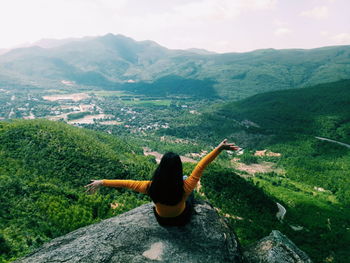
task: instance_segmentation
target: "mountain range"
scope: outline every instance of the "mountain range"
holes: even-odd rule
[[[200,49],[174,50],[166,48],[152,41],[137,41],[121,35],[108,34],[100,37],[87,37],[79,39],[53,40],[37,41],[36,46],[14,49],[0,56],[0,85],[8,86],[59,87],[62,80],[74,81],[77,86],[92,86],[104,89],[126,90],[141,94],[162,96],[177,95],[239,99],[267,91],[304,87],[348,78],[350,71],[350,46],[342,46],[326,47],[308,50],[300,49],[288,49],[284,50],[266,49],[243,53],[229,53],[219,54]]]
[[[206,169],[197,198],[207,198],[226,218],[245,246],[276,228],[285,233],[318,262],[348,262],[350,237],[348,229],[350,213],[349,169],[350,157],[348,148],[326,141],[321,141],[314,136],[326,137],[350,144],[350,79],[350,46],[327,47],[308,50],[297,49],[285,50],[266,49],[243,53],[218,54],[199,49],[171,50],[150,41],[136,41],[125,36],[108,34],[104,36],[75,39],[39,41],[33,46],[14,49],[0,55],[0,91],[36,88],[46,94],[50,88],[64,88],[66,92],[94,89],[120,90],[159,97],[175,96],[206,99],[219,98],[227,100],[214,104],[201,101],[204,105],[196,114],[188,113],[169,118],[169,127],[159,130],[142,141],[135,133],[115,136],[45,120],[6,120],[0,122],[0,244],[0,262],[9,262],[37,248],[43,243],[81,227],[129,210],[149,201],[147,197],[122,189],[103,189],[94,196],[86,195],[83,186],[93,179],[111,178],[148,180],[156,166],[154,158],[143,156],[142,147],[159,145],[163,150],[170,145],[179,149],[189,143],[192,152],[197,144],[207,146],[224,138],[237,142],[245,151],[242,156],[223,155]],[[237,168],[249,156],[260,166],[270,162],[278,168],[271,172],[248,175]],[[288,212],[283,222],[276,220],[276,202],[282,204]],[[263,149],[279,153],[279,157],[268,156],[256,157],[254,151]],[[181,139],[167,146],[162,137]],[[187,175],[192,171],[194,164],[184,164],[184,171]],[[178,106],[160,108],[166,114]],[[62,79],[75,84],[65,85]],[[242,158],[240,164],[232,161]]]

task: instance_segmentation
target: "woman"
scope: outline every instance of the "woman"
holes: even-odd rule
[[[115,187],[121,187],[128,188],[141,193],[148,194],[155,204],[154,212],[158,222],[162,225],[173,225],[177,226],[184,225],[189,221],[192,209],[192,205],[190,195],[195,188],[206,166],[210,163],[224,150],[237,150],[240,148],[232,143],[227,143],[226,139],[200,161],[187,179],[183,181],[182,163],[179,155],[170,152],[165,154],[162,158],[159,165],[153,175],[152,181],[118,180],[92,180],[92,183],[85,186],[88,192],[95,192],[100,186]]]

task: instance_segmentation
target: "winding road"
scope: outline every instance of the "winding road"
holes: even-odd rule
[[[316,137],[318,136],[314,137],[320,140],[327,141],[334,143],[336,143],[340,145],[344,146],[348,148],[350,148],[350,145],[348,144],[333,140],[321,137]]]

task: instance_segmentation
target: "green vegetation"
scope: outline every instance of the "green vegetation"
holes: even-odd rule
[[[67,115],[67,119],[68,121],[73,120],[84,118],[84,117],[93,113],[90,112],[80,112],[76,113],[71,113]]]
[[[140,150],[112,136],[87,130],[78,129],[62,123],[41,120],[39,121],[24,121],[0,122],[0,200],[1,204],[0,217],[0,234],[1,252],[0,261],[5,262],[23,255],[40,246],[44,242],[69,232],[77,228],[126,211],[150,200],[146,197],[125,190],[103,189],[100,194],[96,194],[91,196],[86,194],[83,187],[92,179],[111,178],[121,178],[148,179],[154,167],[152,159],[131,153]],[[119,203],[118,209],[110,209],[113,203]]]
[[[253,155],[250,153],[245,152],[244,154],[240,156],[240,162],[244,163],[245,164],[249,164],[258,163],[258,157]]]
[[[151,100],[137,99],[133,99],[131,100],[122,100],[122,103],[128,105],[137,105],[146,106],[150,105],[163,106],[170,106],[171,104],[171,100]]]
[[[294,134],[306,134],[310,136],[319,136],[350,143],[350,103],[350,80],[344,80],[338,82],[319,85],[309,88],[270,92],[257,95],[238,102],[222,103],[208,107],[199,115],[190,116],[190,121],[184,119],[181,126],[181,118],[173,121],[180,124],[180,125],[171,125],[171,128],[163,131],[162,133],[182,138],[190,138],[198,140],[204,139],[212,141],[216,141],[224,137],[235,138],[244,147],[248,147],[256,149],[275,142],[273,140],[282,141],[293,140]]]
[[[344,80],[339,82],[323,84],[308,88],[272,92],[256,95],[245,100],[238,102],[226,104],[215,113],[240,121],[248,120],[258,124],[260,132],[271,133],[282,135],[288,133],[306,134],[326,137],[345,142],[350,142],[350,80]],[[254,126],[249,129],[258,129]]]
[[[280,165],[283,166],[286,171],[288,178],[292,179],[295,181],[305,183],[313,187],[321,187],[332,192],[346,209],[350,209],[350,188],[348,187],[350,183],[350,179],[348,175],[350,170],[350,150],[342,146],[328,142],[318,140],[313,138],[309,138],[301,136],[290,142],[276,144],[270,147],[274,150],[282,153],[282,157],[280,161]]]
[[[202,79],[185,78],[177,75],[167,75],[149,83],[145,82],[131,83],[125,84],[120,87],[121,88],[135,93],[144,94],[148,96],[158,96],[162,97],[177,96],[198,98],[206,98],[217,97],[217,92],[214,88],[215,80],[206,78]]]
[[[96,91],[94,90],[88,93],[92,93],[96,95],[96,96],[105,97],[109,97],[114,96],[118,97],[125,96],[129,95],[129,94],[122,91],[112,91],[102,90]]]
[[[279,229],[295,242],[298,246],[309,254],[315,262],[329,262],[333,257],[333,262],[347,262],[350,254],[347,245],[350,241],[350,234],[348,229],[350,212],[350,209],[344,209],[344,205],[329,191],[313,187],[282,176],[272,173],[258,175],[252,178],[254,184],[267,193],[277,199],[283,204],[287,211],[284,221],[273,227]],[[293,227],[302,228],[296,231],[291,228]]]
[[[220,209],[221,214],[225,216],[237,234],[242,244],[245,245],[261,238],[269,234],[272,229],[279,228],[279,224],[275,216],[277,209],[274,199],[269,196],[262,190],[254,186],[251,182],[247,181],[229,169],[216,165],[211,165],[205,172],[201,181],[203,192],[208,200],[216,207]]]
[[[220,213],[226,217],[238,236],[243,246],[258,240],[267,235],[273,229],[277,229],[285,234],[302,249],[316,262],[327,262],[326,258],[333,258],[334,262],[347,262],[349,255],[347,245],[350,241],[349,224],[350,210],[345,208],[342,202],[338,201],[335,195],[330,191],[312,187],[307,184],[298,182],[285,176],[278,175],[275,173],[259,174],[246,180],[240,177],[231,170],[215,165],[211,165],[201,180],[202,186],[202,191],[210,202],[219,209]],[[287,212],[283,222],[279,222],[276,218],[277,207],[275,202],[279,202],[286,208]]]

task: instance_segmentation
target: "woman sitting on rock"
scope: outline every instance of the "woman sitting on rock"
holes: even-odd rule
[[[192,198],[189,198],[196,186],[206,166],[210,163],[224,150],[238,150],[239,148],[225,139],[211,152],[200,161],[187,179],[183,180],[183,176],[182,163],[179,155],[169,152],[163,156],[153,176],[152,181],[120,180],[92,180],[92,183],[85,186],[88,192],[95,192],[100,186],[115,187],[121,187],[128,188],[141,193],[148,194],[155,204],[154,212],[158,222],[162,225],[168,225],[179,226],[184,225],[189,221],[192,210]]]

